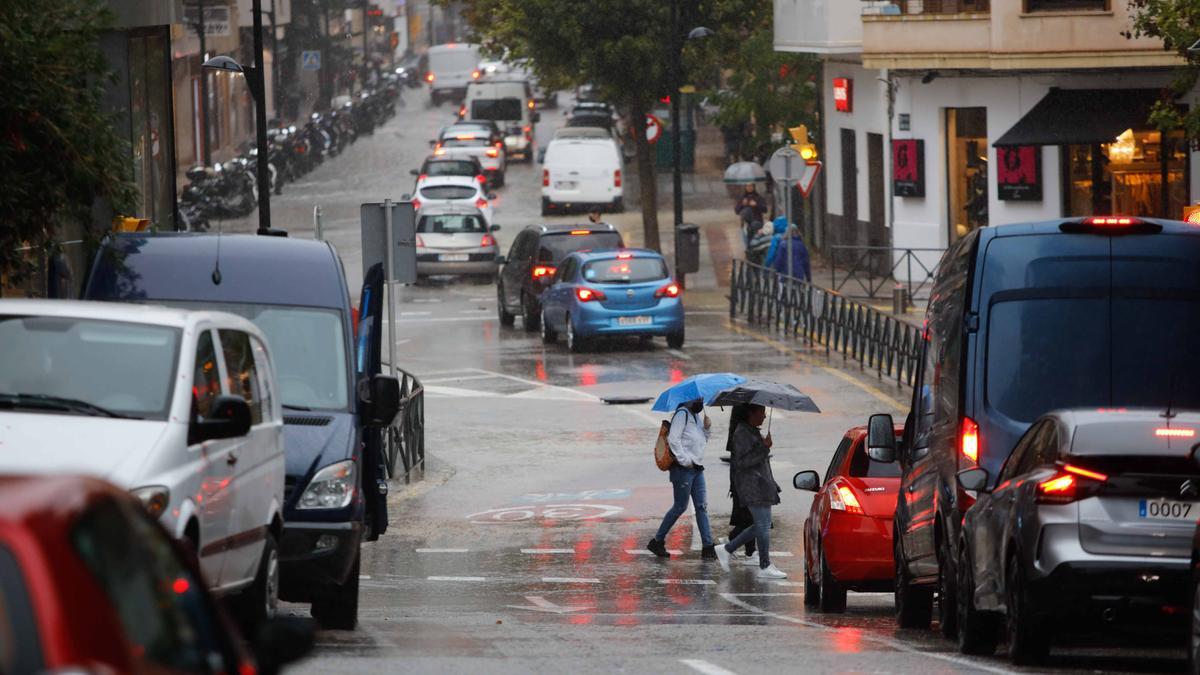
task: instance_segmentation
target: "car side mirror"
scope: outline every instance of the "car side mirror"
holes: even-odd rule
[[[497,255],[495,260],[497,265],[504,265],[508,262],[504,255]]]
[[[819,490],[820,486],[820,478],[816,471],[808,470],[796,473],[793,478],[793,485],[795,489],[815,492]]]
[[[208,441],[241,437],[249,433],[251,425],[251,416],[249,406],[245,399],[238,396],[222,395],[214,400],[211,412],[207,417],[196,416],[189,426],[188,437],[188,444],[192,445]]]
[[[495,232],[499,231],[502,227],[498,224],[494,224],[490,226],[490,231]]]
[[[867,446],[867,454],[872,460],[883,463],[893,463],[896,459],[896,442],[893,418],[887,414],[876,414],[869,417],[868,423]]]
[[[414,176],[419,176],[420,174],[419,170],[417,169],[411,169],[409,173]]]
[[[282,667],[300,660],[311,652],[315,643],[314,629],[311,621],[295,617],[278,617],[265,622],[254,637],[251,644],[258,670],[261,675],[274,675],[282,670]]]
[[[972,468],[961,471],[957,473],[957,481],[959,485],[964,491],[973,492],[986,492],[989,475],[987,470],[983,468]]]
[[[397,378],[389,375],[377,374],[372,377],[370,383],[370,398],[366,405],[367,425],[375,427],[389,426],[400,410],[400,386]]]

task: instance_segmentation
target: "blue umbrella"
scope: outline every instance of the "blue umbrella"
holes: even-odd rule
[[[673,412],[682,404],[701,399],[706,399],[722,390],[745,382],[746,378],[730,373],[711,373],[696,375],[681,381],[663,392],[652,407],[652,411],[663,412]]]

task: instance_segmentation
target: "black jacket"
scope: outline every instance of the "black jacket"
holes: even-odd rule
[[[734,435],[734,449],[731,460],[734,486],[740,500],[747,506],[770,506],[780,503],[779,495],[780,489],[774,479],[769,459],[770,450],[765,444],[758,430],[746,423],[742,423],[736,429]]]

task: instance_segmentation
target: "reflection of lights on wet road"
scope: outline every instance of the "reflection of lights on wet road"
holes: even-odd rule
[[[535,364],[535,376],[538,381],[543,382],[547,381],[547,375],[544,360],[538,359]]]
[[[862,633],[861,629],[846,627],[841,627],[834,631],[832,643],[834,651],[840,653],[858,653],[862,651]]]
[[[580,370],[580,382],[582,386],[594,386],[597,382],[597,376],[595,367],[592,365],[585,365]]]
[[[670,372],[670,383],[675,384],[680,382],[685,378],[684,374],[682,370],[677,368],[672,368]]]

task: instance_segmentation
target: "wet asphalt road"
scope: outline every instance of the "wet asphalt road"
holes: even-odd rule
[[[670,351],[662,341],[609,343],[594,353],[570,355],[562,344],[543,346],[535,333],[498,326],[493,285],[439,281],[398,293],[397,351],[399,364],[424,380],[428,466],[421,481],[393,490],[390,531],[378,542],[364,546],[359,629],[319,632],[316,653],[293,669],[302,673],[468,672],[472,673],[647,672],[679,673],[842,672],[1000,672],[1010,670],[1003,658],[964,658],[932,632],[897,631],[891,618],[890,594],[851,594],[847,614],[826,617],[803,608],[801,527],[812,497],[790,488],[790,475],[802,469],[824,470],[844,431],[878,410],[898,414],[903,394],[794,345],[782,345],[729,325],[719,291],[688,297],[687,345]],[[691,513],[681,518],[667,541],[674,559],[662,562],[643,551],[671,500],[670,484],[650,457],[660,417],[648,405],[610,406],[600,400],[608,395],[655,395],[669,383],[697,372],[730,371],[793,383],[817,400],[823,414],[774,414],[774,472],[785,487],[772,536],[773,561],[791,577],[785,582],[758,582],[749,567],[723,575],[717,563],[699,560],[700,541]],[[275,221],[296,236],[312,236],[312,208],[322,204],[326,237],[338,246],[351,280],[361,278],[357,205],[405,193],[436,129],[451,120],[452,108],[429,109],[423,90],[407,91],[408,107],[385,127],[274,198]],[[1183,651],[1086,647],[1056,652],[1051,665],[1060,670],[1179,671]],[[537,166],[513,166],[495,209],[504,251],[521,224],[540,221]],[[713,439],[706,456],[710,514],[717,537],[728,533],[728,466],[722,463],[727,413],[712,409]],[[537,136],[547,141],[562,118],[556,111],[545,111]],[[226,224],[231,230],[252,231],[254,218]],[[285,611],[304,617],[307,608],[286,604]]]

